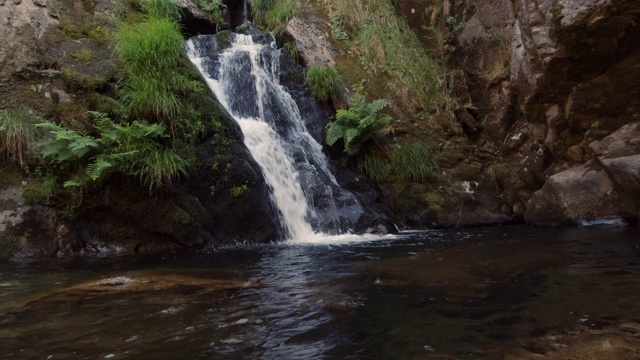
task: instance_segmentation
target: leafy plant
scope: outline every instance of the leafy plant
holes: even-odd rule
[[[368,103],[363,95],[357,92],[354,96],[348,109],[341,109],[337,111],[335,121],[330,121],[326,127],[326,143],[330,146],[334,144],[340,139],[344,139],[344,151],[350,156],[357,155],[363,145],[374,138],[374,136],[391,123],[391,117],[380,111],[389,104],[387,100],[381,99]]]
[[[328,15],[331,21],[331,34],[334,39],[341,41],[348,41],[349,37],[342,24],[343,19],[343,15],[340,13],[335,11],[331,11]]]
[[[42,84],[32,84],[30,87],[31,90],[37,93],[41,93],[43,91],[44,87]]]
[[[165,126],[161,124],[154,124],[143,121],[118,124],[102,113],[91,112],[95,119],[95,130],[99,136],[94,137],[81,129],[67,129],[50,121],[37,126],[50,131],[51,137],[41,140],[38,144],[40,155],[52,164],[69,168],[82,168],[86,163],[86,179],[79,177],[65,182],[65,187],[76,186],[83,186],[87,180],[96,181],[105,177],[107,172],[120,172],[137,178],[151,189],[170,186],[174,178],[186,174],[186,168],[190,164],[173,149],[162,146],[158,140],[168,137]]]
[[[344,83],[343,79],[334,67],[326,65],[312,65],[307,72],[307,81],[311,92],[318,100],[327,101],[332,96],[337,96],[341,94]]]
[[[423,182],[433,175],[438,168],[438,161],[432,150],[422,142],[414,141],[406,144],[396,151],[394,155],[394,166],[395,172],[401,176],[405,181]]]
[[[10,159],[17,162],[23,167],[26,163],[28,155],[34,148],[35,140],[35,133],[33,124],[35,117],[29,110],[23,109],[16,112],[9,112],[5,110],[0,110],[0,158]]]
[[[44,122],[35,126],[47,131],[51,136],[40,140],[37,144],[39,154],[42,158],[47,159],[56,164],[60,164],[72,162],[76,162],[84,157],[91,150],[97,148],[101,145],[99,140],[87,134],[86,130],[80,128],[71,130],[65,128],[58,124],[51,122]]]

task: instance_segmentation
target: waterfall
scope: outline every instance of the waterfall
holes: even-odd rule
[[[319,233],[336,234],[349,231],[364,211],[355,196],[338,185],[320,145],[307,131],[304,118],[294,100],[279,80],[280,70],[280,52],[271,36],[263,34],[256,35],[230,34],[228,46],[222,49],[215,36],[203,35],[190,39],[187,43],[188,56],[205,78],[211,90],[240,126],[245,138],[245,144],[261,168],[266,180],[272,191],[272,198],[279,211],[289,239],[304,240],[315,236]]]

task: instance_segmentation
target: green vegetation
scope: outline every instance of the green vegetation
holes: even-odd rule
[[[225,21],[219,6],[216,0],[196,0],[195,2],[198,7],[199,8],[210,15],[212,20],[215,22],[218,31],[221,26],[225,24]]]
[[[235,186],[230,189],[230,195],[236,198],[241,197],[248,189],[248,185],[246,184],[244,184],[240,186]]]
[[[92,50],[87,48],[83,48],[83,49],[77,51],[70,54],[71,57],[77,61],[85,63],[86,65],[90,65],[94,55]]]
[[[145,121],[135,121],[131,123],[117,124],[104,114],[93,112],[97,137],[92,136],[79,124],[76,129],[70,130],[51,122],[36,125],[48,131],[52,135],[38,142],[38,153],[44,159],[49,161],[48,165],[67,169],[74,168],[81,169],[86,166],[86,176],[66,181],[65,186],[83,186],[86,181],[91,180],[96,181],[104,178],[108,172],[119,172],[138,178],[151,189],[170,186],[173,178],[186,174],[188,162],[173,149],[163,147],[158,141],[168,137],[163,124],[151,124]]]
[[[181,15],[180,10],[173,0],[145,0],[141,2],[141,4],[143,9],[147,16],[153,19],[166,19],[174,21],[178,21]]]
[[[349,41],[349,36],[344,28],[343,23],[343,16],[341,13],[334,11],[328,13],[328,15],[331,21],[331,34],[334,39],[341,41]]]
[[[320,101],[326,101],[333,96],[339,96],[342,92],[344,85],[344,81],[335,68],[327,65],[312,65],[307,72],[307,80],[309,88],[313,95]]]
[[[29,154],[33,149],[35,141],[34,121],[35,117],[30,111],[24,109],[14,112],[9,112],[4,110],[0,110],[0,158],[5,159],[9,159],[15,161],[23,167],[25,166]]]
[[[183,39],[176,22],[170,18],[150,16],[145,22],[134,25],[123,25],[118,31],[117,36],[118,42],[116,48],[125,67],[127,74],[120,84],[118,93],[121,102],[130,115],[152,121],[164,122],[173,135],[177,135],[178,128],[184,130],[189,128],[189,122],[199,115],[185,105],[185,98],[204,92],[204,85],[189,76],[189,66],[182,47]],[[172,12],[158,5],[156,12]]]
[[[289,56],[294,63],[299,63],[300,61],[300,56],[299,51],[295,42],[286,42],[283,46],[283,47],[287,52]]]
[[[512,169],[511,165],[507,163],[497,163],[489,166],[486,170],[486,172],[489,177],[491,181],[497,189],[499,186],[499,181],[510,173]]]
[[[448,128],[453,118],[452,113],[453,101],[450,96],[442,60],[432,57],[404,20],[397,15],[391,0],[354,0],[331,2],[330,9],[333,36],[338,39],[350,38],[349,47],[356,55],[359,65],[355,67],[344,61],[338,63],[342,73],[354,74],[355,78],[349,78],[354,83],[364,80],[365,87],[373,95],[394,94],[397,100],[404,104],[408,112],[423,111],[431,125],[445,124]]]
[[[340,139],[344,139],[344,152],[350,156],[354,156],[358,154],[363,145],[375,139],[376,135],[380,134],[382,130],[388,127],[391,122],[391,117],[381,112],[382,109],[388,105],[388,101],[384,99],[379,99],[372,102],[368,103],[363,95],[357,92],[354,96],[348,109],[341,109],[337,111],[335,121],[330,121],[326,127],[326,143],[330,146],[334,144]]]
[[[396,151],[394,155],[394,168],[396,173],[406,181],[421,182],[425,181],[434,174],[438,167],[438,163],[436,158],[431,149],[421,142],[409,142]]]
[[[252,11],[256,24],[264,27],[269,31],[278,31],[284,28],[290,19],[291,20],[298,12],[300,6],[296,0],[254,0],[252,3]]]
[[[380,182],[387,178],[391,170],[391,165],[384,158],[380,156],[375,153],[365,153],[360,157],[358,164],[358,170],[362,173],[366,175],[371,179],[377,182]]]

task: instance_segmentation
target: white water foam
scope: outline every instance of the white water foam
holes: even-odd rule
[[[286,229],[288,241],[303,244],[341,244],[394,238],[391,236],[342,234],[344,235],[328,235],[314,231],[308,219],[316,217],[314,209],[310,207],[300,183],[300,176],[293,164],[292,155],[286,151],[283,140],[269,123],[265,121],[269,95],[275,95],[284,109],[289,120],[289,131],[297,146],[305,148],[314,159],[319,171],[327,175],[329,181],[337,186],[337,181],[329,169],[321,146],[307,131],[298,108],[288,92],[278,81],[279,64],[276,56],[268,56],[269,52],[275,51],[274,45],[255,44],[250,35],[234,34],[232,44],[217,56],[219,65],[217,73],[209,76],[192,40],[187,41],[187,51],[190,59],[204,77],[209,87],[218,99],[240,126],[245,138],[245,144],[262,169],[266,182],[272,189],[272,197],[276,206],[282,215],[283,224]],[[231,98],[227,90],[237,77],[239,71],[247,71],[246,62],[238,63],[239,58],[247,59],[250,63],[250,68],[258,104],[246,104],[247,108],[257,105],[259,117],[243,117],[229,105],[237,98]]]

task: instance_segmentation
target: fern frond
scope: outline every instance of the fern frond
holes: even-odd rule
[[[331,122],[327,124],[326,131],[326,138],[325,140],[327,144],[331,146],[331,145],[335,144],[338,140],[344,136],[346,128],[336,122]]]
[[[87,170],[87,174],[91,180],[97,180],[102,175],[104,171],[113,167],[112,163],[107,161],[102,157],[96,157],[92,163],[88,165]]]

